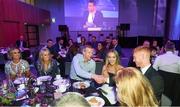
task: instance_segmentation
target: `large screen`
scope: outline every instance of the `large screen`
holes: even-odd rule
[[[65,0],[65,24],[68,25],[70,31],[101,31],[105,30],[107,31],[111,30],[115,30],[118,23],[119,0]]]

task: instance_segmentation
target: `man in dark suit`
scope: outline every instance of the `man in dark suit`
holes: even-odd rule
[[[121,47],[118,43],[118,39],[117,38],[113,38],[112,41],[112,45],[113,49],[117,51],[120,56],[122,55]]]
[[[22,35],[21,35],[19,40],[16,41],[16,46],[20,48],[27,48],[27,44],[24,40],[24,36]]]
[[[85,11],[83,15],[83,28],[85,29],[89,28],[102,27],[103,23],[103,19],[102,21],[103,17],[103,14],[99,11],[96,10],[96,4],[94,0],[90,0],[88,3],[88,11]]]
[[[142,46],[140,46],[134,49],[133,58],[134,58],[133,60],[136,64],[137,67],[140,67],[141,72],[145,75],[150,82],[153,88],[154,92],[154,94],[155,94],[158,101],[160,102],[162,94],[164,90],[164,83],[163,79],[159,74],[152,66],[150,62],[150,49],[148,47]]]
[[[65,58],[63,58],[59,53],[61,50],[65,49],[66,51],[66,47],[64,45],[64,39],[61,37],[57,37],[56,40],[56,44],[53,45],[51,51],[52,54],[54,59],[55,59],[60,63],[59,67],[61,72],[60,72],[62,77],[66,76],[65,75]]]

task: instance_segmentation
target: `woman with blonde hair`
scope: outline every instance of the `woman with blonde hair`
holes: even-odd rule
[[[121,104],[121,106],[158,106],[158,102],[153,92],[152,87],[148,80],[147,80],[145,76],[142,75],[140,71],[139,72],[136,68],[130,67],[126,68],[121,69],[119,72],[118,71],[115,81],[116,79],[116,84],[117,88],[118,98]]]
[[[50,52],[48,48],[42,48],[39,53],[39,60],[37,61],[35,65],[38,73],[38,76],[42,76],[49,75],[53,77],[53,79],[56,75],[60,75],[60,71],[57,64],[57,61],[53,60],[51,56]]]
[[[118,52],[117,54],[117,51],[113,50],[109,50],[106,56],[105,62],[105,66],[104,64],[102,71],[102,75],[105,77],[105,81],[103,82],[106,82],[110,85],[114,86],[115,84],[114,78],[118,71],[122,68],[123,68],[120,64]]]
[[[24,61],[21,57],[21,53],[20,49],[16,47],[12,47],[8,52],[8,56],[10,60],[6,62],[5,67],[5,72],[7,76],[7,78],[11,80],[15,80],[17,78],[24,76],[29,77],[31,75],[30,70],[29,64],[25,59]]]

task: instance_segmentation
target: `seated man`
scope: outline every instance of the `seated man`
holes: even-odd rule
[[[87,45],[83,48],[82,53],[83,54],[78,54],[74,56],[72,61],[70,73],[70,78],[74,80],[81,80],[92,79],[96,81],[97,83],[101,83],[105,80],[104,79],[102,75],[96,75],[95,72],[96,65],[94,64],[96,64],[94,60],[91,59],[91,58],[93,54],[93,48],[91,46]]]
[[[153,88],[154,93],[158,101],[162,100],[161,99],[162,94],[164,90],[164,83],[163,79],[159,73],[153,68],[150,62],[150,53],[151,53],[149,48],[145,46],[138,46],[140,47],[136,47],[134,50],[133,57],[134,57],[133,61],[134,61],[137,67],[139,67],[144,76],[147,77],[147,78],[150,82]]]
[[[164,94],[172,100],[172,106],[176,106],[180,105],[180,90],[179,92],[180,88],[180,84],[179,86],[180,80],[180,57],[174,54],[175,48],[175,44],[172,42],[168,41],[165,46],[165,51],[167,52],[163,54],[156,57],[158,58],[155,59],[154,66],[153,64],[154,69],[158,70],[158,71],[162,76],[164,80]]]

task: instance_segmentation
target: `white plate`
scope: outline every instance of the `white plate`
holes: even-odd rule
[[[73,83],[73,87],[79,89],[84,89],[89,87],[90,85],[91,84],[87,81],[83,81],[85,82],[75,82]],[[83,86],[85,87],[82,87]]]
[[[50,76],[41,76],[37,78],[37,80],[42,81],[47,81],[52,79],[52,77]]]
[[[62,85],[66,84],[64,80],[62,78],[61,80],[57,80],[53,82],[53,85],[58,86],[64,84]]]
[[[62,85],[66,85],[66,87],[70,86],[70,84],[67,79],[59,79],[61,80],[57,80],[53,82],[53,85],[58,86]]]
[[[30,78],[26,78],[22,77],[23,78],[18,78],[14,80],[14,84],[19,84],[26,83],[29,79]]]
[[[105,102],[102,98],[94,96],[90,96],[85,98],[91,106],[92,107],[103,107],[105,103]],[[94,100],[94,102],[92,101],[90,100]]]

